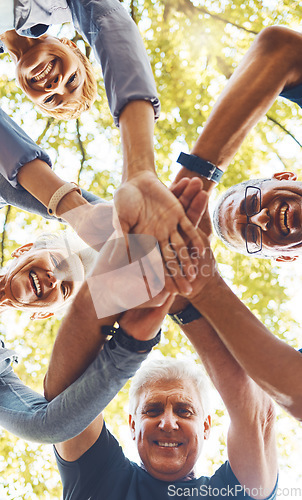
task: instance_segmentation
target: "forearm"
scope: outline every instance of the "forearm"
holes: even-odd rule
[[[46,207],[48,207],[51,198],[56,191],[66,183],[66,182],[56,175],[54,171],[43,161],[36,159],[25,164],[19,171],[17,177],[18,183],[38,200]],[[76,222],[68,215],[71,210],[89,204],[77,191],[73,191],[65,195],[59,203],[57,209],[57,215],[65,220],[73,227]]]
[[[9,366],[5,368],[4,362],[0,363],[1,376],[0,391],[0,425],[10,432],[26,440],[44,443],[55,443],[69,440],[83,431],[100,413],[114,397],[128,380],[136,371],[147,356],[147,352],[142,354],[129,352],[119,344],[117,339],[115,349],[110,349],[107,344],[82,376],[64,392],[49,402],[40,394],[25,386]],[[2,349],[0,355],[10,356],[10,352],[6,349]]]
[[[302,359],[301,354],[271,334],[265,327],[234,294],[221,278],[214,278],[208,284],[204,291],[192,300],[193,305],[201,312],[215,330],[229,351],[254,381],[267,392],[281,405],[297,418],[302,418]],[[286,374],[286,376],[279,375]]]
[[[194,154],[217,165],[220,169],[225,170],[236,153],[245,137],[255,124],[262,118],[285,87],[297,85],[302,82],[301,59],[302,38],[301,34],[281,27],[272,27],[264,30],[259,34],[225,87],[205,124],[202,132],[191,151]],[[207,181],[204,189],[211,190],[215,184]],[[178,174],[177,180],[188,173],[185,168]]]
[[[139,173],[145,170],[155,173],[154,156],[154,113],[152,105],[148,102],[144,101],[133,101],[125,107],[120,116],[120,128],[123,151],[124,166],[123,169],[123,182]]]
[[[90,291],[86,282],[82,286],[60,326],[54,345],[47,373],[44,380],[44,387],[45,395],[48,400],[52,399],[70,385],[82,374],[95,358],[104,345],[106,338],[101,332],[102,325],[113,325],[119,316],[118,314],[113,316],[99,319],[95,311]]]

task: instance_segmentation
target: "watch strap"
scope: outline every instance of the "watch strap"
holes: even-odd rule
[[[151,351],[154,346],[159,343],[161,336],[161,328],[155,337],[149,340],[145,341],[139,340],[134,338],[130,336],[120,327],[116,328],[113,326],[101,326],[101,333],[104,335],[113,335],[109,342],[109,346],[111,349],[115,349],[115,342],[116,342],[127,350],[133,352],[147,352]]]
[[[175,314],[169,314],[170,318],[177,324],[180,325],[184,325],[202,317],[202,315],[192,304],[188,304],[188,306],[183,310]]]
[[[219,182],[224,172],[216,166],[210,162],[199,157],[198,156],[181,152],[177,160],[177,162],[181,164],[190,170],[195,172],[209,180],[213,181],[217,183]]]

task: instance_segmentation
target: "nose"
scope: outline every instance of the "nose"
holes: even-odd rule
[[[159,428],[164,431],[169,432],[178,429],[177,417],[174,413],[172,408],[170,409],[165,409],[164,413],[161,416],[159,424]]]
[[[53,273],[51,271],[47,271],[46,276],[46,286],[51,289],[54,288],[57,282],[57,280]]]
[[[46,83],[44,89],[45,87],[45,91],[55,91],[58,93],[60,93],[61,83],[62,85],[62,80],[60,76],[58,75],[53,75],[53,77],[49,80]]]
[[[268,209],[264,208],[257,214],[249,217],[249,222],[251,222],[259,226],[263,231],[267,231],[269,226],[270,218],[269,212]]]

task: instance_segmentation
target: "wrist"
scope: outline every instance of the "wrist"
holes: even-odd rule
[[[67,194],[60,202],[57,209],[57,215],[66,222],[78,233],[78,229],[81,225],[83,221],[87,220],[88,215],[94,206],[87,202],[78,192],[74,191]]]
[[[161,335],[161,330],[159,330],[156,336],[148,340],[140,340],[132,336],[124,331],[121,327],[117,328],[110,326],[101,326],[101,333],[106,336],[109,335],[113,335],[109,342],[110,349],[114,349],[117,343],[127,350],[131,352],[135,352],[140,353],[150,352],[155,345],[159,343]]]
[[[226,287],[228,288],[222,277],[221,277],[218,272],[206,283],[206,286],[198,293],[194,296],[190,296],[190,301],[194,307],[200,311],[203,315],[207,316],[207,311],[213,304],[217,305],[220,301],[220,297],[224,294]]]
[[[138,155],[138,157],[126,160],[124,162],[122,182],[130,181],[129,180],[139,176],[139,175],[152,174],[157,177],[155,166],[153,150],[150,154],[142,153]]]

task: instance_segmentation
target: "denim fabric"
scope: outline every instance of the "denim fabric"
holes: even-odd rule
[[[15,0],[15,28],[20,35],[38,37],[46,31],[49,25],[69,21],[71,15],[75,27],[93,48],[97,59],[101,65],[110,109],[117,127],[119,122],[119,116],[126,104],[133,100],[148,100],[153,106],[156,120],[159,116],[160,106],[155,83],[147,53],[137,26],[118,0],[66,0],[25,0]],[[67,3],[69,8],[65,8]]]
[[[102,67],[104,81],[110,109],[116,125],[118,126],[119,116],[126,104],[133,100],[149,100],[154,107],[155,119],[159,117],[160,106],[151,67],[143,41],[136,25],[118,0],[68,0],[75,28],[80,32],[94,50],[96,57]]]
[[[148,353],[133,353],[120,346],[117,339],[113,350],[107,343],[96,359],[79,379],[52,401],[48,402],[43,396],[26,386],[21,381],[13,371],[9,363],[15,355],[13,351],[0,347],[0,425],[10,432],[24,439],[44,443],[55,443],[67,440],[77,435],[84,430],[109,403],[139,367],[143,360],[147,357]]]
[[[0,111],[0,205],[0,209],[9,204],[30,212],[40,215],[45,218],[55,219],[47,213],[47,209],[34,197],[19,185],[17,181],[17,175],[21,167],[28,162],[38,158],[45,162],[51,167],[51,161],[48,155],[38,146],[29,137],[1,108]],[[82,196],[90,203],[98,202],[102,201],[99,197],[82,189]]]

